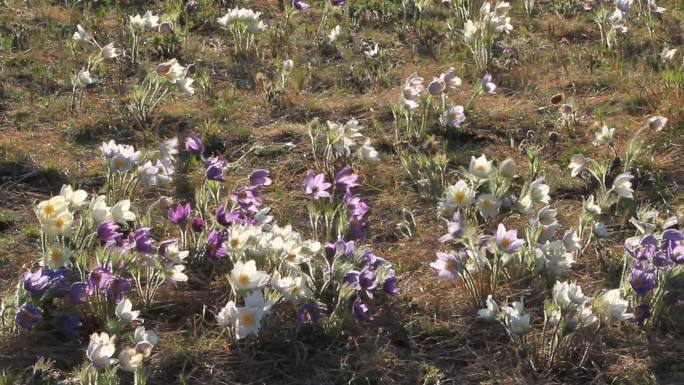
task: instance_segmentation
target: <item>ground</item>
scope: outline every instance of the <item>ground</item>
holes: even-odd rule
[[[306,207],[300,203],[302,179],[312,163],[308,132],[310,121],[358,119],[380,153],[380,162],[359,167],[361,193],[371,207],[369,241],[375,252],[397,265],[401,293],[381,310],[373,325],[353,324],[342,336],[310,335],[287,323],[275,324],[251,343],[230,343],[205,314],[224,306],[226,283],[192,279],[183,289],[165,288],[145,319],[162,336],[163,346],[153,357],[151,384],[177,383],[182,376],[188,384],[424,384],[683,383],[681,317],[648,332],[628,324],[602,336],[585,368],[574,370],[570,362],[548,372],[533,372],[520,364],[503,328],[479,319],[460,286],[438,280],[428,265],[439,248],[444,223],[436,218],[436,197],[420,197],[400,163],[392,113],[405,78],[416,71],[427,80],[453,66],[465,85],[451,99],[466,101],[483,72],[475,68],[458,35],[448,34],[449,7],[433,3],[417,22],[409,12],[407,26],[402,28],[401,1],[348,1],[347,8],[360,14],[342,53],[325,54],[312,42],[324,9],[322,1],[290,17],[293,29],[286,43],[266,32],[258,38],[258,57],[235,58],[231,38],[214,21],[233,5],[230,1],[199,1],[199,16],[175,24],[179,37],[172,56],[156,54],[149,38],[144,45],[140,72],[174,56],[183,64],[196,63],[205,82],[197,81],[195,95],[175,94],[155,113],[147,129],[139,129],[125,110],[141,74],[125,64],[107,65],[98,71],[103,83],[85,89],[77,107],[73,108],[70,78],[84,63],[65,45],[80,23],[103,44],[112,40],[117,48],[131,46],[124,20],[149,9],[158,14],[180,8],[173,2],[61,2],[8,0],[0,16],[0,289],[5,294],[14,289],[24,268],[36,259],[40,229],[31,206],[57,193],[63,183],[72,183],[92,193],[102,187],[106,176],[97,146],[108,139],[150,148],[164,138],[200,133],[213,153],[235,161],[250,145],[263,144],[261,149],[247,156],[233,178],[244,178],[253,167],[268,168],[275,183],[264,196],[278,220],[302,228],[307,225]],[[567,163],[574,152],[599,157],[612,150],[591,144],[602,122],[616,128],[616,151],[621,154],[637,131],[645,148],[634,171],[635,202],[670,208],[682,221],[684,212],[682,188],[684,117],[681,67],[665,68],[658,57],[664,44],[682,51],[684,14],[681,2],[660,0],[666,10],[650,33],[641,19],[634,21],[617,49],[605,50],[591,11],[553,12],[559,2],[539,1],[531,18],[526,16],[522,2],[512,1],[512,32],[495,46],[495,58],[487,68],[497,85],[496,94],[480,97],[462,132],[445,135],[437,131],[419,151],[446,154],[450,175],[482,153],[499,161],[511,156],[527,175],[526,157],[518,147],[525,138],[541,143],[542,164],[561,223],[572,223],[591,185],[569,177]],[[66,372],[82,361],[87,338],[66,342],[54,336],[4,334],[0,336],[0,366],[30,379],[37,357],[53,360],[51,372]],[[594,293],[618,283],[623,251],[621,240],[635,232],[628,223],[634,207],[609,227],[615,238],[591,245],[578,259],[567,279],[580,282],[587,293]],[[258,73],[273,76],[276,62],[292,58],[295,67],[283,94],[269,101],[265,87],[255,83]],[[503,290],[511,298],[526,296],[539,324],[546,288],[511,281]],[[363,41],[377,42],[384,54],[382,79],[363,79]],[[240,4],[263,12],[264,21],[273,29],[285,19],[281,3],[258,0]],[[199,170],[183,183],[149,192],[148,202],[163,194],[179,201],[190,199]],[[557,93],[573,105],[580,122],[568,127],[556,124],[558,108],[550,102]],[[404,209],[413,210],[416,228],[409,238],[397,231]],[[667,116],[668,128],[660,132],[639,130],[650,115]],[[336,14],[321,28],[325,34],[335,25]],[[525,222],[513,214],[508,223]]]

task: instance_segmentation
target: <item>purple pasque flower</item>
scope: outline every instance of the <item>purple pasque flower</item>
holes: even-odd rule
[[[368,266],[372,269],[377,269],[378,267],[386,262],[386,260],[382,258],[377,256],[370,251],[370,250],[363,253],[362,257],[366,262],[367,266]]]
[[[372,290],[376,288],[377,285],[375,272],[368,267],[370,266],[366,266],[360,272],[356,271],[351,271],[345,275],[344,280],[345,283],[349,284],[358,290],[364,291],[368,298],[373,298]]]
[[[485,93],[490,94],[494,93],[496,86],[492,81],[492,77],[491,74],[485,74],[481,80],[482,88]]]
[[[508,254],[514,253],[524,245],[525,241],[517,238],[517,229],[507,230],[503,224],[499,224],[496,235],[496,243],[499,249]]]
[[[335,189],[340,191],[344,191],[346,194],[350,194],[350,190],[355,187],[359,186],[359,183],[357,183],[358,178],[358,174],[355,174],[350,166],[346,166],[341,169],[335,174],[334,179]]]
[[[259,211],[259,206],[263,203],[260,197],[259,188],[258,186],[249,186],[240,188],[231,194],[231,200],[239,204],[241,209],[246,211],[257,212]]]
[[[669,250],[670,259],[675,263],[678,264],[683,264],[684,262],[684,245],[679,245]]]
[[[643,296],[647,294],[655,288],[657,284],[655,270],[655,268],[650,268],[643,264],[635,264],[632,271],[629,276],[628,280],[630,284],[633,289],[638,295]]]
[[[250,184],[253,186],[268,186],[272,184],[272,181],[269,176],[270,174],[268,170],[264,169],[257,169],[252,171],[252,172],[249,176]]]
[[[227,255],[227,251],[224,245],[225,238],[223,237],[221,233],[215,230],[212,230],[207,239],[205,255],[209,258],[214,259],[219,259],[224,257]]]
[[[186,4],[185,9],[185,11],[188,13],[193,13],[197,11],[198,9],[198,2],[195,0],[191,0]]]
[[[16,323],[20,326],[26,329],[32,329],[36,325],[42,321],[42,313],[41,309],[29,303],[24,303],[19,309],[16,314]]]
[[[86,284],[86,293],[89,295],[93,295],[97,291],[104,292],[112,280],[116,279],[116,276],[112,273],[111,266],[97,266],[89,275]]]
[[[86,290],[86,284],[82,282],[77,282],[72,284],[69,290],[68,296],[72,303],[72,304],[77,305],[84,303],[87,295]]]
[[[69,293],[69,286],[68,280],[72,273],[68,268],[63,268],[58,270],[54,270],[45,269],[43,273],[49,275],[49,288],[56,296],[61,297]]]
[[[223,174],[227,166],[227,162],[217,157],[212,157],[204,160],[204,166],[206,169],[206,175],[207,179],[221,182],[225,181]]]
[[[324,174],[322,173],[314,176],[313,172],[310,169],[307,173],[304,185],[304,189],[305,193],[311,196],[315,200],[322,198],[330,197],[331,195],[327,190],[331,187],[331,183],[326,182]]]
[[[293,0],[292,3],[293,7],[294,7],[298,10],[306,10],[310,8],[311,6],[310,4],[305,2],[302,0]]]
[[[355,240],[359,240],[364,241],[366,238],[365,233],[368,227],[368,223],[364,217],[358,216],[351,216],[349,220],[348,227],[348,235],[350,239]]]
[[[121,239],[122,235],[119,231],[120,227],[117,223],[111,220],[107,220],[102,222],[98,225],[96,230],[98,238],[102,244],[107,246],[116,245]]]
[[[115,300],[120,301],[132,291],[132,279],[115,276],[115,278],[109,281],[105,288],[105,292]]]
[[[636,306],[632,309],[633,316],[632,321],[636,323],[641,326],[643,326],[647,320],[651,317],[652,312],[651,311],[651,306],[647,303],[643,303]]]
[[[464,231],[465,225],[464,218],[460,210],[457,210],[453,215],[452,220],[448,221],[447,225],[448,233],[441,237],[438,241],[445,243],[455,239],[460,238]]]
[[[346,0],[331,0],[331,4],[334,6],[344,6],[346,4]]]
[[[151,236],[150,232],[150,228],[146,227],[142,227],[135,230],[130,233],[128,238],[127,245],[123,247],[126,251],[134,249],[139,253],[144,254],[153,254],[155,251],[153,245],[154,240]]]
[[[33,295],[40,295],[44,293],[49,288],[50,278],[49,274],[44,274],[44,269],[40,268],[33,272],[28,270],[24,273],[23,280],[23,285],[26,290]]]
[[[363,321],[372,321],[373,319],[372,315],[369,314],[369,306],[361,301],[361,298],[357,296],[357,297],[353,303],[353,311],[357,318]]]
[[[310,325],[319,324],[321,320],[321,315],[320,310],[316,304],[312,303],[306,303],[299,308],[297,312],[297,322],[301,325]]]
[[[642,238],[636,246],[631,245],[629,238],[625,243],[625,248],[628,253],[634,258],[638,260],[643,261],[653,259],[657,251],[657,239],[653,235],[649,235]]]
[[[186,138],[185,142],[185,146],[186,150],[192,154],[197,156],[201,156],[205,149],[204,145],[202,141],[199,136],[193,135]]]
[[[55,321],[58,331],[66,337],[71,338],[76,337],[80,328],[81,328],[82,324],[81,320],[75,315],[66,314],[61,316],[57,317]]]
[[[217,209],[216,216],[217,220],[221,225],[225,227],[229,227],[241,219],[239,212],[235,211],[228,211],[226,201]]]
[[[463,269],[468,256],[464,251],[452,251],[447,253],[441,252],[436,252],[437,260],[429,264],[429,266],[437,270],[439,277],[451,280],[456,280],[459,274]]]
[[[175,208],[168,210],[168,217],[171,222],[175,224],[180,225],[184,224],[189,218],[191,214],[192,207],[189,203],[184,205],[178,204]]]
[[[336,242],[332,243],[326,243],[324,247],[326,254],[327,258],[333,258],[338,251],[344,258],[349,259],[353,257],[355,252],[355,241],[346,241],[340,238]]]
[[[198,217],[193,219],[191,227],[194,232],[202,232],[205,226],[205,223],[203,219]]]
[[[383,284],[383,289],[387,294],[392,296],[396,295],[399,291],[397,287],[398,280],[395,275],[395,273],[393,269],[390,270],[390,275],[386,278]]]
[[[352,195],[350,191],[345,194],[344,200],[347,207],[351,216],[355,216],[362,217],[366,215],[369,210],[369,206],[365,203],[359,195]]]

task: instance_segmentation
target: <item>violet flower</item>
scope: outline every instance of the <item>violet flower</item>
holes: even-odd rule
[[[26,329],[32,329],[36,325],[42,321],[42,313],[41,309],[29,303],[24,303],[19,309],[16,314],[16,323],[20,326]]]
[[[87,294],[86,291],[86,284],[82,282],[76,282],[71,285],[70,289],[68,294],[69,298],[74,305],[78,305],[84,303]]]
[[[344,6],[346,4],[346,0],[331,0],[331,4],[334,6]]]
[[[320,310],[316,304],[311,303],[307,303],[302,305],[297,312],[297,320],[300,325],[306,325],[319,324],[321,320],[321,315]]]
[[[642,327],[646,321],[650,318],[652,313],[651,310],[651,306],[647,303],[643,303],[634,307],[632,310],[633,316],[632,321],[636,323]]]
[[[111,220],[107,220],[102,222],[98,225],[96,230],[98,238],[102,244],[107,246],[116,245],[121,239],[122,235],[119,231],[120,227],[117,223]]]
[[[216,157],[212,157],[204,161],[204,165],[206,169],[206,175],[207,179],[222,182],[226,181],[223,175],[224,171],[227,166],[227,161],[223,160]]]
[[[369,210],[369,206],[364,202],[362,200],[360,196],[356,195],[352,195],[349,191],[344,198],[345,203],[348,209],[351,216],[355,216],[362,217],[366,215]]]
[[[516,252],[525,242],[522,240],[517,238],[517,229],[507,230],[503,224],[499,224],[496,235],[496,243],[499,249],[508,254],[512,254]]]
[[[387,294],[392,296],[396,295],[399,291],[397,287],[398,280],[395,275],[394,270],[391,270],[391,275],[385,279],[385,280],[383,284],[383,289]]]
[[[353,173],[352,167],[346,166],[340,170],[335,174],[334,179],[335,189],[340,191],[344,191],[346,194],[350,194],[350,190],[355,187],[360,186],[357,182],[358,178],[358,174]]]
[[[193,219],[191,227],[194,232],[202,232],[205,226],[205,223],[203,219],[198,217]]]
[[[324,247],[325,248],[326,256],[329,258],[333,258],[337,252],[341,252],[341,254],[344,258],[349,259],[353,257],[355,252],[355,241],[350,241],[346,242],[346,241],[342,239],[338,239],[335,243],[326,243]]]
[[[114,300],[119,301],[129,294],[132,290],[132,279],[129,279],[121,277],[115,277],[114,279],[110,280],[106,286],[106,290],[107,294],[111,296]]]
[[[224,257],[227,255],[227,251],[224,245],[225,238],[216,230],[212,230],[207,239],[205,255],[209,258],[214,259],[219,259]]]
[[[233,225],[237,221],[240,219],[240,213],[236,211],[227,211],[227,205],[225,202],[217,209],[216,216],[218,223],[225,227],[229,227]]]
[[[302,0],[293,0],[292,3],[293,7],[300,11],[309,9],[311,6],[310,4],[305,2]]]
[[[368,227],[368,222],[362,217],[356,216],[352,216],[349,220],[348,227],[348,234],[350,239],[355,240],[359,240],[363,241],[366,239],[365,234]]]
[[[129,250],[133,248],[138,252],[142,254],[154,254],[154,249],[153,244],[154,240],[151,236],[150,232],[150,228],[146,227],[142,227],[133,231],[129,234],[128,243],[123,249]]]
[[[262,169],[256,169],[250,174],[249,178],[251,186],[268,186],[272,184],[272,181],[269,177],[270,174],[268,170]]]
[[[111,267],[107,266],[98,266],[89,274],[88,279],[86,283],[86,293],[89,295],[93,295],[97,291],[104,292],[111,281],[117,277],[113,274],[112,275]]]
[[[330,197],[332,195],[327,191],[331,186],[331,184],[325,181],[325,178],[323,173],[314,176],[313,172],[309,170],[306,177],[304,187],[305,193],[311,196],[315,200],[322,198]]]
[[[40,295],[44,293],[49,287],[49,282],[50,278],[48,274],[43,274],[43,269],[39,267],[35,272],[27,271],[24,273],[23,280],[23,285],[26,290],[33,295]]]
[[[360,297],[357,297],[353,304],[353,311],[357,318],[363,321],[372,321],[373,317],[369,313],[369,306],[362,302]]]
[[[189,203],[184,205],[179,204],[174,208],[169,210],[168,215],[169,220],[173,223],[178,225],[182,225],[189,219],[191,212],[192,208]]]
[[[436,252],[437,260],[429,264],[429,266],[437,270],[440,278],[445,278],[451,280],[456,280],[459,274],[465,266],[465,263],[468,257],[464,251],[454,252],[453,251],[448,253],[440,252]]]
[[[643,296],[647,294],[655,288],[657,284],[656,280],[655,269],[653,268],[649,268],[644,265],[640,264],[635,264],[631,273],[629,276],[628,280],[631,286],[638,295]]]
[[[205,149],[204,145],[201,139],[198,136],[194,135],[186,138],[185,145],[186,150],[192,154],[197,156],[201,156]]]
[[[82,323],[78,317],[74,315],[60,315],[55,321],[58,331],[66,337],[71,338],[78,336],[78,331],[81,327]]]
[[[262,203],[259,193],[258,187],[252,186],[248,187],[244,187],[240,188],[231,194],[231,200],[239,204],[241,209],[246,211],[257,212],[259,211],[259,207]]]

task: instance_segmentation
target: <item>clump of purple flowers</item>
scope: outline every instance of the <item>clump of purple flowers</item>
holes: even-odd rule
[[[627,254],[634,261],[627,277],[627,281],[635,296],[634,300],[639,302],[633,309],[635,322],[641,325],[645,324],[649,318],[657,319],[665,306],[679,301],[672,296],[681,296],[674,286],[676,282],[674,278],[675,273],[673,267],[684,263],[684,236],[681,231],[673,229],[666,229],[659,238],[654,233],[641,237],[630,238],[624,243]]]

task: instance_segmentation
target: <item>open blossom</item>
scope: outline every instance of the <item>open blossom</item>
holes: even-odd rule
[[[102,47],[100,52],[100,56],[105,59],[110,59],[115,58],[121,55],[122,51],[119,49],[114,47],[114,43],[110,43]]]
[[[84,28],[83,28],[81,24],[77,24],[77,31],[73,33],[72,39],[78,41],[84,41],[87,39],[88,35]]]
[[[239,290],[252,290],[260,288],[267,284],[269,281],[270,276],[266,272],[257,270],[255,260],[250,260],[245,263],[241,261],[236,262],[229,278],[232,284]]]
[[[448,221],[447,227],[449,232],[443,236],[438,240],[441,242],[448,242],[455,239],[459,238],[463,233],[465,229],[465,225],[464,218],[460,210],[457,210],[454,214],[451,221]]]
[[[480,213],[483,218],[488,219],[497,215],[499,211],[501,204],[495,195],[491,194],[480,194],[477,199],[477,206]]]
[[[440,252],[436,252],[437,260],[429,264],[431,265],[429,266],[438,271],[439,278],[445,278],[451,280],[456,280],[458,276],[465,266],[465,263],[468,257],[464,251],[457,252],[452,251],[448,253]]]
[[[575,177],[585,169],[588,161],[584,155],[580,154],[576,154],[572,156],[570,163],[567,167],[571,169],[571,177]]]
[[[594,197],[593,195],[589,195],[585,201],[583,198],[583,206],[584,210],[590,213],[596,214],[600,214],[602,212],[601,208],[598,204],[594,203]]]
[[[206,256],[212,259],[219,259],[227,255],[227,251],[224,245],[225,238],[221,234],[221,233],[215,230],[212,230],[207,239],[206,248]]]
[[[183,224],[189,219],[191,212],[192,208],[189,203],[184,205],[179,204],[174,208],[170,209],[168,213],[168,217],[171,222],[178,225]]]
[[[657,286],[656,273],[656,268],[650,268],[643,264],[634,264],[632,271],[629,276],[628,280],[632,288],[638,295],[642,296],[646,295]]]
[[[42,265],[48,267],[53,270],[57,270],[67,266],[70,264],[70,258],[72,254],[71,250],[67,247],[63,246],[59,243],[53,243],[46,252],[43,257]]]
[[[582,306],[592,298],[584,296],[581,287],[575,283],[572,283],[556,281],[552,291],[553,298],[554,302],[564,309],[576,306]]]
[[[486,156],[483,153],[479,158],[471,157],[469,168],[469,172],[474,175],[480,178],[487,178],[492,171],[492,162],[487,160]]]
[[[232,300],[222,309],[217,317],[218,324],[224,327],[233,326],[236,338],[242,339],[251,334],[255,334],[259,331],[262,318],[270,312],[270,308],[272,304],[270,301],[265,301],[261,291],[256,291],[246,297],[244,307],[237,307]]]
[[[341,34],[342,30],[340,25],[336,25],[329,33],[328,36],[328,40],[331,44],[332,43],[336,42]]]
[[[374,319],[370,312],[370,307],[366,304],[362,302],[361,298],[357,296],[352,306],[353,311],[357,318],[360,320],[368,322]]]
[[[440,77],[443,80],[446,87],[449,91],[455,91],[462,85],[462,80],[457,76],[453,67],[450,67],[446,72],[441,74]]]
[[[530,323],[530,315],[524,312],[524,306],[523,302],[512,302],[512,306],[505,306],[502,310],[506,318],[506,323],[510,329],[511,333],[518,335],[524,335],[531,331],[532,327]]]
[[[592,143],[595,145],[611,144],[613,142],[613,138],[615,130],[615,128],[609,128],[607,125],[603,124],[600,132],[595,134],[596,140]]]
[[[17,310],[15,322],[20,326],[26,329],[31,329],[42,321],[42,313],[41,309],[29,303],[25,303]]]
[[[185,149],[192,154],[197,156],[201,156],[203,154],[205,147],[200,137],[196,135],[191,135],[186,138],[185,143]]]
[[[550,198],[549,193],[550,189],[549,186],[544,183],[544,177],[537,179],[530,184],[530,189],[529,191],[531,199],[533,203],[538,203],[549,204]]]
[[[90,338],[90,342],[87,349],[86,356],[92,363],[95,368],[105,368],[117,362],[115,359],[111,358],[115,352],[115,342],[116,336],[109,336],[105,331],[99,334],[93,333]]]
[[[629,319],[633,317],[633,314],[628,313],[629,303],[621,297],[621,289],[613,289],[605,292],[596,298],[593,305],[593,310],[603,321],[605,323],[609,324]]]
[[[206,177],[208,180],[212,180],[221,182],[225,181],[223,174],[228,163],[224,160],[216,157],[205,159],[204,164],[205,169],[206,167]]]
[[[138,352],[137,352],[135,348],[127,348],[122,350],[119,354],[118,359],[119,365],[122,370],[130,372],[135,372],[138,368],[142,366],[144,355]]]
[[[73,209],[79,209],[85,205],[88,195],[84,190],[78,190],[74,191],[70,185],[62,185],[60,191],[60,195],[64,197],[65,200],[69,207]]]
[[[132,302],[128,298],[124,298],[120,300],[115,309],[115,314],[122,322],[127,323],[137,320],[140,313],[139,311],[132,311]]]
[[[507,230],[503,224],[499,224],[496,235],[496,243],[499,249],[508,254],[515,253],[518,249],[524,245],[525,241],[517,238],[517,229]]]
[[[463,106],[457,105],[456,106],[452,105],[445,111],[444,116],[444,121],[447,126],[454,127],[460,127],[461,123],[465,121],[466,119]]]
[[[614,180],[612,189],[621,197],[625,198],[632,199],[634,190],[631,188],[632,186],[631,180],[635,177],[628,173],[623,173],[616,176]]]
[[[575,231],[568,230],[564,234],[562,241],[566,250],[570,252],[574,252],[580,250],[581,246],[581,240],[578,235]]]
[[[333,185],[325,181],[325,177],[323,173],[314,176],[313,172],[310,169],[307,173],[304,185],[304,190],[306,194],[311,196],[315,200],[322,198],[330,197],[331,195],[329,191],[326,191]]]

